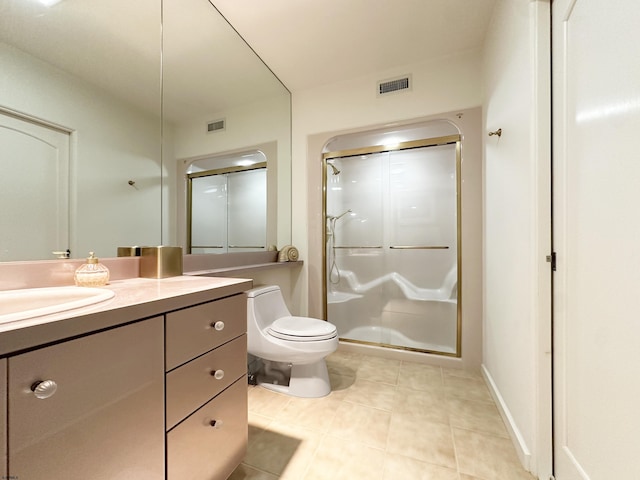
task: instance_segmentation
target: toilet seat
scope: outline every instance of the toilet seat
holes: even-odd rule
[[[287,316],[275,320],[267,330],[270,335],[277,338],[292,341],[300,341],[305,342],[327,340],[337,337],[337,328],[332,324],[322,320],[305,317]]]

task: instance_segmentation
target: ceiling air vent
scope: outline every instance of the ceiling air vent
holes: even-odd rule
[[[217,131],[224,130],[226,125],[225,119],[221,119],[221,120],[212,121],[207,123],[207,132],[209,133]]]
[[[379,96],[396,92],[410,90],[411,88],[411,75],[406,75],[401,77],[386,80],[378,82],[378,90],[377,94]]]

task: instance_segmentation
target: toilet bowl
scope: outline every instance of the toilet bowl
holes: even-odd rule
[[[264,366],[258,374],[257,379],[258,384],[265,388],[298,397],[315,398],[328,395],[331,390],[325,357],[336,350],[338,345],[337,328],[327,321],[306,317],[292,316],[286,306],[279,287],[272,285],[257,287],[246,292],[247,296],[247,345],[248,353],[260,358]]]

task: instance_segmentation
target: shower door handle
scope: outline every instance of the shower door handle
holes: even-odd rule
[[[400,245],[395,245],[388,248],[393,249],[432,249],[430,250],[439,249],[449,249],[449,246],[422,246]]]

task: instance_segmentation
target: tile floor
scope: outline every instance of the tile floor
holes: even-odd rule
[[[327,358],[333,393],[322,399],[304,399],[286,396],[258,387],[249,387],[249,439],[248,452],[242,465],[238,467],[229,480],[502,480],[534,480],[532,476],[522,469],[499,413],[480,374],[338,351]]]

